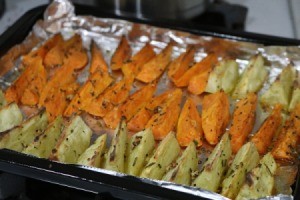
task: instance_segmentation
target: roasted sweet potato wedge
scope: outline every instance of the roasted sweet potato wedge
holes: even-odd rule
[[[116,106],[106,114],[103,119],[105,123],[108,128],[115,129],[118,125],[120,122],[122,117],[122,113],[120,107],[121,106]]]
[[[122,36],[121,40],[111,59],[111,69],[113,70],[117,70],[121,68],[124,62],[125,63],[129,58],[130,60],[131,54],[131,48],[126,37],[124,36]]]
[[[47,78],[47,74],[43,65],[42,64],[42,60],[40,57],[36,57],[35,60],[30,61],[30,64],[26,67],[24,71],[14,83],[7,90],[5,96],[7,102],[14,102],[18,103],[22,102],[23,104],[32,106],[37,104],[43,88],[46,84]]]
[[[141,109],[145,107],[146,105],[151,99],[156,89],[156,83],[150,83],[139,90],[133,94],[129,96],[125,102],[123,104],[120,109],[121,109],[122,116],[124,116],[128,122],[140,109]]]
[[[152,115],[151,112],[144,107],[145,108],[140,109],[131,119],[127,124],[128,130],[135,132],[141,131],[146,128],[145,127],[147,123],[150,119]]]
[[[213,65],[211,65],[211,68],[198,74],[198,75],[193,76],[189,83],[188,87],[188,91],[192,93],[193,94],[199,95],[203,93],[204,92],[207,85],[208,80],[210,72],[212,71]]]
[[[127,76],[131,75],[132,73],[135,77],[141,70],[142,66],[150,60],[155,57],[156,54],[155,53],[152,46],[151,47],[150,43],[147,43],[140,51],[133,56],[132,56],[130,60],[123,64],[122,68],[121,68],[124,75]]]
[[[209,144],[214,145],[216,145],[219,141],[221,137],[224,133],[227,126],[229,122],[230,118],[229,104],[229,100],[225,92],[221,91],[216,93],[204,96],[202,107],[202,125],[205,137]]]
[[[149,83],[155,80],[159,77],[160,77],[162,73],[163,73],[167,66],[170,61],[171,56],[173,47],[174,46],[170,43],[164,50],[155,57],[153,58],[148,62],[142,66],[141,70],[136,77],[136,79],[145,83]]]
[[[40,59],[45,59],[49,51],[51,51],[51,49],[60,44],[63,42],[63,39],[61,34],[55,34],[54,36],[49,39],[43,44],[35,50],[33,50],[29,53],[27,55],[23,56],[22,63],[25,65],[23,66],[27,66],[31,63],[38,57],[42,58]],[[46,67],[48,67],[48,65],[45,65],[45,62],[44,65]],[[54,57],[50,59],[55,59]]]
[[[280,127],[282,120],[281,112],[282,108],[282,105],[278,104],[276,104],[271,114],[270,115],[264,122],[258,131],[251,139],[251,140],[256,146],[259,153],[263,155],[267,153],[268,148],[271,144],[273,137]]]
[[[98,48],[96,43],[94,42],[92,42],[91,49],[91,65],[89,70],[90,72],[90,74],[92,74],[97,71],[106,72],[108,71],[108,67],[105,61],[101,51],[100,48]]]
[[[157,110],[157,113],[153,115],[146,125],[146,128],[151,128],[153,132],[154,138],[157,140],[161,140],[171,131],[176,127],[178,119],[180,112],[180,105],[182,97],[182,93],[181,89],[175,89],[169,97],[167,101],[164,105],[162,105],[161,109]]]
[[[74,113],[75,113],[79,110],[81,110],[88,106],[89,106],[93,99],[95,99],[111,84],[113,80],[108,73],[99,71],[100,72],[95,72],[81,88],[72,100],[65,111],[64,112],[64,116],[70,116]]]
[[[46,55],[44,61],[45,66],[48,68],[59,67],[57,66],[68,65],[70,68],[75,69],[82,69],[87,64],[88,60],[87,52],[86,51],[83,46],[81,36],[77,34],[76,34],[68,40],[64,41],[63,41],[52,48]]]
[[[297,144],[299,139],[300,131],[300,104],[297,104],[297,105],[292,112],[289,119],[286,121],[284,126],[281,130],[278,137],[272,150],[272,154],[275,159],[279,160],[290,161],[294,161],[296,157],[296,152]]]
[[[229,131],[231,138],[231,145],[233,152],[233,153],[237,153],[239,149],[243,146],[246,141],[248,136],[251,132],[253,128],[255,122],[255,118],[257,99],[257,95],[254,93],[250,93],[248,94],[247,94],[246,98],[240,100],[236,105],[235,111],[234,111],[232,123]]]
[[[188,69],[190,65],[193,61],[194,60],[194,56],[196,49],[193,47],[189,47],[186,52],[181,54],[180,56],[170,63],[169,67],[168,68],[168,75],[171,80],[176,80],[182,76]]]
[[[114,108],[114,106],[118,106],[122,103],[128,98],[131,87],[133,83],[134,78],[131,74],[131,76],[126,77],[105,90],[105,92],[99,96],[96,100],[91,101],[84,109],[87,112],[95,116],[103,117],[104,116]]]
[[[209,55],[199,62],[195,64],[190,68],[179,78],[175,80],[174,79],[174,84],[178,87],[183,87],[188,86],[190,81],[192,78],[193,77],[207,71],[212,68],[212,64],[213,66],[217,61],[217,56],[214,54],[209,54]]]
[[[161,109],[161,105],[163,105],[169,98],[170,97],[173,95],[174,90],[168,90],[163,93],[157,96],[153,97],[150,101],[146,106],[146,109],[152,112],[152,113],[156,113]]]
[[[197,109],[196,105],[190,97],[186,101],[182,110],[179,117],[177,127],[177,132],[176,137],[181,147],[182,146],[188,146],[191,142],[195,141],[197,144],[197,146],[201,146],[203,142],[204,136],[203,137],[202,123],[201,118]]]

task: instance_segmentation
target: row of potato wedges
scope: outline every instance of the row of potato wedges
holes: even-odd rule
[[[91,58],[89,62],[87,50],[83,46],[80,35],[76,35],[65,41],[61,35],[57,34],[36,49],[33,50],[22,58],[22,64],[25,68],[23,72],[6,91],[5,95],[8,102],[15,102],[23,105],[45,107],[50,121],[61,115],[68,117],[84,111],[94,116],[103,118],[107,127],[115,128],[120,121],[121,116],[125,116],[128,123],[132,125],[128,128],[137,131],[141,130],[156,119],[146,106],[154,95],[156,91],[156,85],[165,70],[175,87],[186,88],[190,93],[198,95],[204,92],[212,93],[223,91],[234,99],[243,99],[250,93],[257,93],[268,78],[268,70],[265,66],[264,58],[260,55],[255,56],[250,60],[248,65],[241,75],[239,75],[239,65],[233,60],[225,59],[219,62],[217,57],[214,53],[208,54],[201,62],[194,63],[195,48],[191,47],[177,58],[171,62],[173,43],[171,43],[157,55],[154,51],[153,47],[148,43],[138,52],[133,56],[127,37],[122,37],[118,47],[112,56],[110,65],[106,64],[100,49],[93,43],[91,49]],[[280,103],[285,111],[291,111],[300,100],[300,91],[299,84],[296,80],[297,72],[293,66],[287,66],[265,94],[261,95],[260,102],[265,107],[271,107]],[[89,70],[90,74],[88,79],[81,87],[77,82],[78,74],[90,63]],[[142,92],[133,96],[129,96],[135,80],[148,84]],[[110,71],[120,70],[123,74],[123,80],[116,81]],[[134,97],[136,101],[130,101]]]
[[[232,154],[230,138],[228,133],[224,134],[221,140],[210,154],[201,171],[198,170],[198,155],[195,142],[191,142],[186,149],[182,152],[174,133],[170,132],[159,144],[155,149],[155,141],[151,129],[147,129],[137,133],[129,138],[125,121],[120,122],[114,133],[110,146],[107,148],[107,135],[103,134],[96,139],[92,145],[90,144],[92,133],[91,129],[87,126],[80,116],[75,116],[68,123],[64,123],[62,117],[57,117],[54,121],[49,124],[46,113],[41,111],[41,113],[27,120],[20,125],[2,134],[0,144],[0,148],[5,148],[32,155],[42,158],[47,158],[65,163],[80,164],[95,167],[99,167],[140,177],[167,181],[185,185],[190,185],[215,192],[219,192],[226,197],[239,199],[258,198],[273,194],[274,180],[274,176],[276,169],[276,163],[270,152],[261,159],[254,143],[249,142],[242,146],[231,163]],[[22,119],[17,122],[15,120],[22,118],[22,114],[18,109],[16,104],[10,104],[11,108],[10,112],[4,115],[2,111],[0,117],[3,124],[17,125],[21,123]]]
[[[93,43],[91,52],[90,75],[89,79],[80,87],[76,81],[77,75],[76,70],[84,68],[88,61],[86,49],[84,50],[80,36],[76,35],[65,41],[59,33],[51,38],[39,48],[24,56],[22,60],[25,70],[5,93],[7,103],[14,102],[25,105],[45,107],[50,121],[61,115],[69,117],[84,111],[94,116],[102,118],[107,127],[114,129],[119,123],[122,117],[125,117],[130,131],[137,132],[150,127],[156,140],[161,140],[171,131],[177,129],[177,138],[181,146],[186,146],[195,139],[200,147],[205,139],[209,144],[214,145],[218,143],[230,120],[229,103],[228,96],[240,99],[233,114],[230,132],[233,152],[236,153],[246,141],[254,126],[257,97],[254,93],[260,89],[267,77],[268,71],[264,64],[264,59],[260,55],[253,57],[239,78],[238,65],[234,60],[225,60],[217,63],[217,58],[214,54],[210,54],[201,61],[189,67],[193,60],[195,49],[192,47],[169,64],[172,50],[172,44],[168,45],[161,53],[156,56],[151,45],[147,44],[136,54],[131,57],[131,51],[127,40],[124,36],[112,58],[110,68],[106,64],[98,47]],[[287,66],[268,90],[259,98],[264,107],[274,108],[270,116],[254,139],[260,153],[265,154],[283,120],[279,116],[282,110],[292,111],[300,100],[300,90],[296,83],[297,71],[291,66]],[[213,94],[204,96],[201,118],[195,104],[192,99],[188,98],[181,111],[182,93],[181,89],[171,89],[158,96],[154,96],[158,81],[151,82],[161,76],[168,64],[168,75],[176,87],[183,87],[187,86],[189,91],[193,93],[190,88],[200,89]],[[131,95],[130,92],[134,79],[140,80],[139,74],[149,74],[156,72],[154,79],[146,85]],[[110,69],[123,71],[124,75],[122,80],[116,83],[109,72]],[[288,154],[278,154],[277,158],[291,160],[293,156],[288,150]],[[244,131],[240,135],[240,130]]]

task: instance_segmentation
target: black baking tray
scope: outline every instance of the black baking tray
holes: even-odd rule
[[[0,171],[7,172],[39,180],[57,184],[86,191],[92,192],[96,194],[109,194],[114,197],[124,199],[197,199],[194,195],[161,187],[154,184],[144,183],[141,179],[130,176],[121,177],[103,173],[74,165],[69,165],[60,163],[23,154],[2,148],[0,151]],[[184,31],[200,35],[213,36],[217,37],[242,41],[260,43],[266,45],[283,45],[287,46],[292,45],[300,46],[300,41],[298,40],[245,32],[239,32],[224,30],[219,28],[203,26],[185,22],[171,21],[162,21],[156,22],[149,19],[136,19],[126,16],[118,16],[104,10],[100,10],[89,6],[75,5],[76,15],[92,15],[97,17],[122,19],[134,22],[148,24],[156,26]],[[23,41],[30,31],[37,20],[42,19],[45,10],[47,5],[34,8],[26,13],[12,26],[7,29],[0,37],[0,56],[4,55],[11,47]],[[294,193],[294,199],[300,199],[300,177],[298,172],[297,180],[293,187]],[[198,199],[207,199],[199,197]]]

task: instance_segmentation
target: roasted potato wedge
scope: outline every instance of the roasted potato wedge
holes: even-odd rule
[[[259,153],[263,155],[267,152],[269,146],[270,146],[274,136],[280,127],[282,122],[282,118],[281,113],[282,107],[280,104],[276,104],[272,112],[269,116],[264,122],[258,131],[251,139],[251,140],[256,146]]]
[[[165,104],[163,104],[152,117],[151,117],[146,126],[146,128],[151,128],[153,132],[154,138],[157,140],[161,140],[166,137],[166,135],[176,127],[178,120],[178,119],[180,112],[180,105],[182,98],[182,93],[181,89],[175,89],[169,97]]]
[[[200,115],[197,109],[196,105],[191,98],[188,98],[185,103],[182,109],[178,120],[176,137],[181,147],[182,146],[187,146],[193,141],[197,142],[197,146],[201,146],[204,140],[203,130],[202,127],[202,123]]]
[[[169,43],[167,47],[160,52],[157,56],[153,58],[145,64],[142,67],[139,73],[137,74],[136,79],[140,81],[145,83],[149,83],[155,80],[159,77],[160,77],[162,73],[163,73],[167,66],[170,61],[173,48],[173,44],[171,43]]]
[[[261,159],[257,167],[256,167],[249,172],[248,172],[246,176],[246,180],[240,190],[236,199],[237,200],[256,199],[272,195],[272,193],[274,186],[274,177],[277,167],[276,163],[274,159],[271,154],[272,153],[268,153]]]
[[[272,153],[273,157],[277,160],[290,161],[294,161],[297,155],[297,145],[299,140],[300,134],[300,104],[297,104],[296,106],[290,115],[289,119],[286,120],[285,124],[281,130],[280,131],[273,148]]]
[[[229,95],[234,88],[237,83],[239,76],[239,70],[237,62],[233,60],[224,60],[219,63],[213,70],[210,74],[208,80],[205,91],[211,93],[215,93],[221,90],[222,90]]]
[[[190,142],[190,143],[179,158],[175,162],[171,164],[170,169],[164,176],[162,179],[163,180],[176,183],[178,184],[189,185],[191,184],[191,172],[196,170],[198,166],[198,160],[196,146],[195,142]]]
[[[105,133],[97,138],[93,145],[92,145],[84,151],[84,152],[78,159],[77,164],[94,167],[100,167],[106,146],[107,135]]]
[[[196,186],[197,187],[215,192],[219,189],[220,184],[223,178],[228,167],[228,162],[231,156],[232,152],[230,143],[229,134],[227,133],[225,134],[224,134],[221,140],[210,155],[208,159],[205,163],[202,171],[192,184],[192,186]]]
[[[268,75],[268,73],[267,69],[264,65],[264,59],[261,55],[257,55],[251,59],[247,67],[242,74],[240,79],[237,84],[231,96],[235,99],[240,99],[245,98],[248,93],[254,93],[261,89]]]
[[[50,159],[59,161],[65,163],[75,164],[80,156],[89,146],[92,133],[92,131],[85,123],[80,116],[75,116],[71,121],[69,125],[64,128],[62,135],[59,140],[55,147],[52,151],[52,154],[50,155]]]
[[[111,59],[111,69],[113,70],[117,70],[121,68],[123,64],[124,63],[130,58],[131,54],[131,48],[126,37],[124,36],[123,35],[118,46],[113,55]]]
[[[127,129],[126,125],[125,120],[122,120],[119,124],[115,131],[111,144],[111,145],[107,153],[107,158],[104,164],[104,169],[106,169],[115,171],[120,172],[124,172],[125,165],[124,162],[124,158],[126,153],[127,135]]]
[[[229,101],[228,97],[225,92],[222,91],[204,96],[202,107],[202,126],[204,133],[204,135],[209,144],[214,145],[218,143],[228,124],[230,119]]]
[[[32,143],[26,148],[22,151],[23,153],[33,155],[42,158],[49,158],[50,155],[52,150],[55,146],[58,140],[61,135],[63,127],[63,117],[59,116],[50,124],[49,125],[45,131],[45,132],[35,137],[34,142]]]
[[[256,94],[252,93],[246,94],[246,98],[241,99],[236,105],[233,115],[232,123],[230,129],[229,128],[229,133],[231,137],[231,145],[233,152],[233,153],[237,153],[238,151],[243,145],[246,141],[248,136],[251,132],[253,128],[255,122],[256,110],[257,98]]]
[[[270,107],[275,105],[276,104],[280,104],[282,105],[284,110],[288,110],[291,97],[292,90],[294,81],[296,77],[295,76],[296,72],[295,68],[291,66],[286,66],[288,67],[284,68],[280,75],[277,78],[272,84],[268,90],[262,95],[260,101],[264,108],[265,107]]]
[[[139,132],[132,136],[128,144],[127,149],[125,172],[131,175],[138,176],[141,172],[146,163],[146,158],[150,156],[155,146],[155,142],[153,134],[151,129],[146,129],[143,131]]]
[[[21,124],[23,120],[23,115],[21,111],[16,103],[12,103],[0,109],[0,132],[3,132],[8,130],[12,128]]]
[[[251,142],[248,142],[248,143],[242,146],[242,147],[236,155],[222,183],[222,190],[221,194],[229,198],[234,199],[237,195],[244,182],[246,178],[246,173],[250,171],[258,164],[259,160],[259,154],[257,150],[255,145]]]
[[[289,104],[289,108],[288,111],[291,112],[296,106],[296,105],[300,103],[300,84],[299,82],[295,82],[293,91],[292,92],[291,100]]]
[[[48,120],[45,112],[34,116],[24,122],[19,126],[13,129],[4,135],[1,139],[0,144],[0,148],[5,148],[21,152],[21,151],[32,143],[40,134],[44,132],[48,124]]]
[[[160,180],[166,172],[168,166],[175,160],[178,155],[180,151],[180,147],[177,141],[173,132],[170,132],[161,142],[151,158],[150,159],[147,164],[142,171],[140,177]]]

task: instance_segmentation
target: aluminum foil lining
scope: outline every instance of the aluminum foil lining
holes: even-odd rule
[[[175,58],[185,51],[188,46],[193,45],[199,48],[194,56],[196,62],[205,57],[211,48],[217,49],[223,47],[218,51],[220,59],[226,57],[235,58],[239,65],[241,73],[247,65],[251,57],[256,54],[261,53],[268,61],[269,79],[260,92],[263,93],[270,85],[280,73],[284,67],[290,64],[294,65],[297,70],[300,71],[300,50],[299,46],[266,46],[259,44],[222,39],[206,36],[200,36],[184,32],[151,26],[143,24],[139,24],[117,19],[101,18],[90,16],[76,16],[74,6],[67,0],[54,0],[48,7],[44,13],[44,19],[36,22],[31,33],[35,36],[44,41],[56,33],[62,33],[65,39],[69,38],[76,33],[81,35],[86,49],[90,49],[91,42],[94,41],[101,49],[107,63],[110,63],[110,59],[118,44],[122,35],[127,35],[134,55],[137,52],[148,42],[152,45],[157,53],[161,51],[170,41],[174,42],[172,58]],[[160,186],[166,188],[192,194],[199,197],[203,197],[211,199],[228,199],[218,194],[197,188],[184,186],[162,181],[157,181],[145,179],[139,179],[143,182]],[[11,69],[4,76],[0,77],[0,85],[3,89],[7,88],[20,73],[18,60],[15,60],[15,66]],[[92,170],[116,176],[128,177],[128,175],[102,169],[79,166],[88,170]],[[290,195],[276,195],[278,196],[260,198],[266,200],[289,200],[294,198]],[[88,76],[87,70],[80,74],[78,81],[84,83]],[[167,82],[159,86],[158,92],[165,90]],[[263,121],[264,114],[258,114],[258,121]],[[22,42],[24,43],[30,38],[28,37]]]

